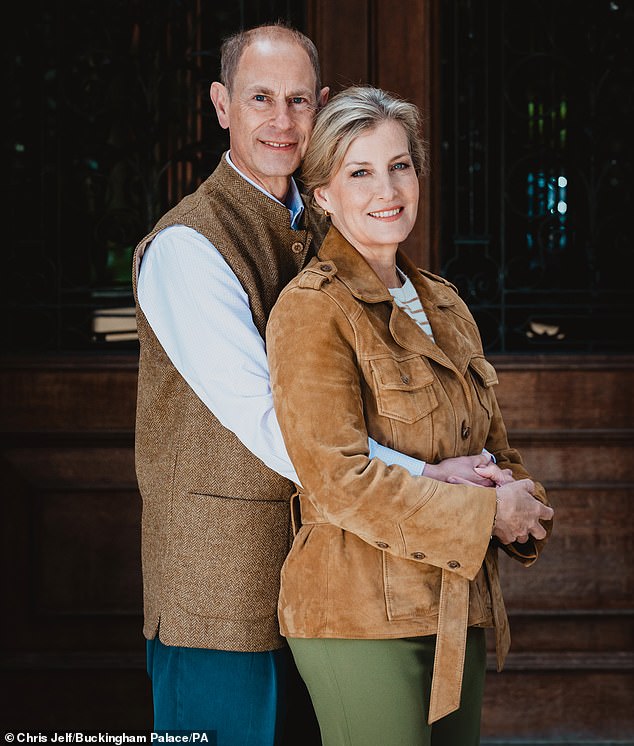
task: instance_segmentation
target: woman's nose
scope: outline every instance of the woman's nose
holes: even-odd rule
[[[384,199],[389,199],[394,197],[397,191],[392,179],[388,173],[381,178],[377,184],[377,197]]]

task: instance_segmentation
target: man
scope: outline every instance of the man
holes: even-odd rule
[[[164,216],[136,248],[134,282],[140,350],[136,435],[137,476],[143,499],[142,541],[145,621],[144,633],[148,641],[148,670],[152,680],[156,729],[217,729],[219,746],[273,745],[280,727],[287,654],[278,630],[276,610],[280,569],[291,542],[289,503],[297,477],[288,458],[272,407],[263,337],[268,315],[280,291],[314,254],[321,237],[320,225],[309,214],[290,175],[298,168],[312,130],[314,114],[327,98],[328,88],[321,88],[317,53],[312,42],[299,32],[282,26],[265,26],[235,35],[223,44],[221,81],[211,85],[211,97],[221,126],[230,130],[230,149],[208,181]],[[424,464],[371,443],[371,453],[420,473]],[[314,720],[305,722],[302,734],[286,733],[287,744],[319,742],[317,734],[309,732]]]

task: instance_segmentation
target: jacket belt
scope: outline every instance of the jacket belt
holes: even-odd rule
[[[469,596],[469,580],[443,569],[439,606],[437,637],[428,721],[430,724],[459,708],[461,693],[468,624]],[[510,631],[498,577],[497,556],[488,550],[485,561],[492,601],[496,639],[497,670],[501,671],[510,646]]]
[[[459,708],[461,693],[468,622],[469,598],[469,580],[443,569],[440,596],[437,635],[428,720],[430,724]]]
[[[485,566],[488,577],[488,584],[491,596],[495,630],[497,671],[501,672],[506,657],[510,648],[511,641],[509,624],[502,595],[498,569],[497,552],[490,549],[488,550],[485,559]]]

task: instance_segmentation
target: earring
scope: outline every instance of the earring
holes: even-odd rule
[[[326,218],[328,218],[330,217],[332,213],[326,209],[325,210],[324,208],[323,213]]]

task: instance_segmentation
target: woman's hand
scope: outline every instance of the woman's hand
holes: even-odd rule
[[[534,483],[529,479],[521,479],[496,488],[497,498],[497,509],[492,534],[500,539],[503,544],[509,544],[515,542],[525,543],[531,535],[538,540],[546,537],[547,532],[539,520],[551,520],[554,514],[553,509],[537,500],[534,496]]]

